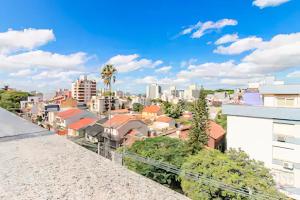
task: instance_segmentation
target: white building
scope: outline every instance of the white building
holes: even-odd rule
[[[91,100],[92,96],[96,96],[96,81],[94,80],[88,80],[86,75],[84,75],[82,76],[74,82],[72,84],[72,91],[71,89],[72,94],[72,98],[76,99],[79,103],[86,103]]]
[[[109,97],[107,96],[93,96],[90,101],[89,104],[89,110],[92,112],[101,114],[102,113],[109,110]],[[119,99],[115,97],[110,97],[112,98],[111,103],[111,108],[112,110],[119,109],[120,106]]]
[[[271,169],[274,178],[279,187],[288,195],[297,199],[300,199],[300,85],[264,85],[259,88],[263,98],[263,106],[229,105],[223,105],[223,113],[227,115],[227,148],[240,148],[249,154],[251,158],[264,162],[265,166]]]
[[[161,86],[157,84],[151,84],[147,86],[146,89],[146,98],[152,99],[156,99],[161,97]]]
[[[199,98],[200,90],[196,84],[193,84],[189,86],[184,92],[184,99],[190,101],[192,101],[198,98]]]

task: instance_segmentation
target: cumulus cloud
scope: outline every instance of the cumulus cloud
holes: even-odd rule
[[[149,84],[156,83],[160,85],[172,85],[183,84],[188,82],[190,81],[184,78],[168,78],[170,77],[159,78],[155,76],[145,76],[145,77],[138,79],[135,80],[135,83],[140,84]]]
[[[156,73],[165,73],[169,72],[172,68],[172,66],[164,66],[155,70]]]
[[[145,68],[153,68],[163,63],[161,60],[151,61],[153,60],[142,58],[140,60],[140,56],[137,54],[133,54],[131,55],[118,55],[111,58],[105,63],[110,64],[111,64],[115,65],[118,71],[118,72],[122,73],[134,71]]]
[[[241,60],[245,63],[250,63],[253,65],[252,70],[264,73],[269,72],[275,72],[280,71],[294,67],[300,67],[300,33],[294,33],[292,34],[282,34],[274,36],[270,41],[266,41],[261,45],[254,51]]]
[[[233,42],[237,41],[239,38],[238,34],[236,33],[234,34],[227,34],[218,39],[215,43],[217,45],[219,45]]]
[[[300,78],[300,71],[295,71],[293,72],[292,72],[288,74],[287,75],[288,78]]]
[[[8,74],[11,76],[18,77],[25,77],[31,75],[33,72],[33,70],[29,69],[23,69],[25,70],[20,70],[16,72]]]
[[[243,52],[258,48],[263,42],[262,38],[259,38],[255,36],[251,36],[246,38],[240,39],[236,41],[230,45],[225,47],[226,46],[218,46],[217,49],[214,50],[214,53],[231,55],[243,53]]]
[[[9,70],[17,68],[75,68],[80,66],[86,62],[87,58],[85,53],[81,52],[76,53],[67,55],[65,55],[37,50],[35,51],[31,51],[18,54],[10,55],[0,55],[0,68],[4,69]]]
[[[189,27],[184,29],[180,34],[180,35],[184,35],[191,34],[191,38],[200,38],[207,33],[211,31],[215,31],[220,30],[225,27],[228,26],[235,26],[239,23],[236,20],[232,19],[222,19],[220,20],[215,22],[211,21],[207,21],[203,23],[200,20],[197,24],[189,26]]]
[[[22,50],[31,50],[43,45],[55,39],[55,37],[52,30],[48,29],[26,29],[18,31],[16,30],[11,30],[11,29],[6,32],[1,32],[0,35],[0,54],[6,54],[11,53]]]
[[[43,80],[47,79],[47,80],[51,79],[55,79],[68,80],[78,76],[85,73],[86,72],[80,71],[74,71],[76,70],[66,71],[55,70],[49,71],[50,70],[45,70],[32,76],[32,79],[37,80]]]
[[[261,9],[268,7],[275,7],[281,5],[281,4],[289,2],[291,0],[254,0],[253,2],[253,6],[254,5],[260,8]]]

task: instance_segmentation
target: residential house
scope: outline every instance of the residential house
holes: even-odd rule
[[[95,118],[95,116],[93,113],[83,110],[81,110],[77,108],[74,108],[59,112],[56,115],[55,123],[54,124],[55,128],[59,134],[67,134],[67,129],[69,125],[81,119],[86,118]]]
[[[263,99],[263,106],[235,105],[223,105],[223,113],[227,115],[227,144],[228,148],[240,148],[249,154],[251,158],[264,162],[265,166],[270,168],[277,184],[286,194],[296,199],[300,199],[300,111],[300,85],[262,85],[259,89]]]
[[[160,107],[160,106],[155,105],[151,105],[149,106],[145,106],[142,112],[142,117],[146,119],[148,119],[155,120],[158,116],[162,115],[162,111]]]
[[[115,115],[110,119],[103,124],[104,128],[104,140],[109,140],[110,146],[114,149],[126,143],[126,141],[129,137],[137,135],[141,135],[147,137],[148,135],[148,128],[146,124],[141,120],[137,118],[133,115]]]
[[[89,126],[94,124],[98,120],[95,118],[82,118],[84,119],[80,119],[80,120],[73,123],[68,126],[68,136],[79,137],[84,137],[85,135],[85,131],[84,129]]]
[[[163,130],[161,129],[166,129],[175,128],[175,120],[173,118],[165,116],[158,116],[154,122],[152,126],[154,129]]]
[[[96,123],[92,125],[87,127],[85,130],[85,139],[88,141],[92,143],[96,143],[101,142],[103,143],[104,141],[103,137],[104,127],[98,123],[98,120]]]

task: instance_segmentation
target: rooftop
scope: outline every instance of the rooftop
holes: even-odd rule
[[[79,114],[83,112],[82,110],[76,108],[74,109],[70,109],[63,111],[60,112],[56,115],[59,117],[63,119],[66,119]]]
[[[118,115],[115,115],[110,119],[106,121],[103,125],[104,127],[108,127],[117,128],[131,120],[137,120],[138,118],[134,115],[120,114],[116,114]]]
[[[156,105],[152,105],[144,107],[143,112],[156,113],[158,113],[160,111],[160,107]]]
[[[234,105],[228,104],[222,106],[222,110],[223,114],[236,116],[253,117],[259,118],[276,119],[283,120],[300,121],[300,108],[277,107],[256,106],[242,105]]]
[[[174,120],[173,118],[165,116],[160,116],[155,120],[158,122],[163,122],[168,123]]]
[[[91,125],[97,121],[97,119],[93,118],[84,118],[74,123],[70,124],[68,128],[76,130],[79,130],[90,125]]]
[[[300,85],[264,85],[259,88],[259,92],[262,94],[300,94]]]
[[[90,199],[106,199],[115,200],[130,199],[134,200],[153,199],[188,199],[188,198],[157,183],[112,162],[68,140],[64,137],[53,134],[30,123],[0,108],[0,131],[1,135],[0,140],[0,199]],[[47,135],[23,136],[24,132],[31,132],[37,130],[47,132]],[[2,138],[12,133],[20,137],[7,139],[6,141]]]

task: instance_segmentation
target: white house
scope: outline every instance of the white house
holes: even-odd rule
[[[173,118],[165,116],[161,116],[157,117],[157,118],[153,124],[153,128],[158,129],[164,129],[175,128],[175,120]]]
[[[266,85],[259,88],[261,94],[263,99],[263,106],[231,105],[223,105],[223,113],[227,115],[227,148],[240,148],[249,154],[251,158],[265,162],[265,166],[270,168],[276,182],[282,191],[293,198],[300,199],[300,105],[299,101],[300,93],[300,85]]]

